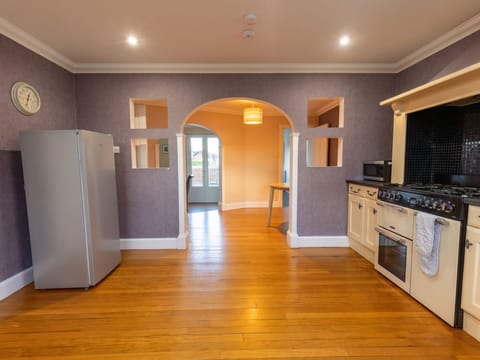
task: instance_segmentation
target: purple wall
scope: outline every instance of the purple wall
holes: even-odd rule
[[[75,76],[56,65],[5,37],[0,34],[0,184],[0,281],[5,279],[32,265],[29,245],[21,163],[19,148],[19,130],[24,129],[51,129],[76,128],[75,109]],[[40,112],[32,116],[24,116],[16,110],[10,100],[10,89],[15,81],[24,81],[34,86],[39,92],[43,103]]]
[[[298,229],[300,235],[346,235],[346,178],[360,177],[362,160],[390,158],[392,129],[391,110],[377,105],[382,100],[394,94],[394,75],[324,74],[246,74],[208,75],[152,74],[148,75],[128,74],[78,74],[77,79],[77,117],[79,128],[112,133],[116,144],[121,147],[121,153],[117,157],[117,175],[119,191],[120,232],[122,237],[176,237],[178,233],[178,216],[176,134],[181,131],[181,125],[191,111],[208,101],[229,97],[248,97],[267,101],[283,109],[295,123],[295,131],[300,133],[299,188],[299,214]],[[170,169],[132,170],[130,163],[130,137],[146,136],[168,137],[170,145]],[[140,98],[166,98],[168,102],[169,128],[165,130],[129,130],[129,97]],[[312,97],[341,96],[345,98],[345,129],[308,129],[307,124],[307,100]],[[305,164],[306,138],[319,135],[344,136],[343,168],[307,168]]]
[[[470,65],[480,62],[480,31],[477,32],[448,47],[418,63],[397,74],[396,85],[396,93],[398,94],[424,84],[435,79],[439,78],[459,70]]]
[[[82,128],[112,133],[116,144],[121,146],[121,153],[116,155],[121,231],[121,237],[176,237],[178,233],[178,218],[176,136],[189,113],[205,102],[226,97],[250,97],[267,101],[283,109],[295,123],[295,131],[300,133],[298,228],[300,235],[346,235],[346,178],[360,178],[362,160],[390,158],[392,119],[390,108],[377,106],[379,101],[471,64],[480,61],[480,31],[397,75],[325,74],[205,75],[118,74],[108,75],[82,74],[74,75],[1,35],[0,41],[0,170],[2,177],[0,184],[0,281],[31,265],[27,235],[23,182],[20,164],[18,133],[21,129],[47,129]],[[130,170],[130,137],[147,135],[170,139],[171,169]],[[167,98],[169,109],[169,128],[161,130],[129,130],[129,97]],[[345,129],[307,129],[307,99],[322,96],[343,96],[345,100]],[[344,136],[343,166],[339,168],[306,168],[305,163],[305,143],[311,136]],[[37,115],[25,116],[16,111],[10,101],[10,88],[15,81],[25,81],[35,86],[42,97],[42,108]]]
[[[20,153],[19,151],[4,151],[0,150],[0,253],[0,281],[5,279],[31,266],[31,258],[26,210],[25,195],[23,184],[23,178]]]

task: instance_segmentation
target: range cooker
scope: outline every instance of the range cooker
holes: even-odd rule
[[[463,274],[463,265],[467,209],[463,202],[465,198],[480,197],[480,187],[443,184],[420,184],[416,183],[403,185],[386,185],[379,188],[378,203],[377,231],[379,235],[376,250],[375,268],[388,278],[437,315],[452,326],[462,327],[463,315],[460,307],[461,301],[461,281]],[[434,276],[423,273],[419,265],[420,261],[415,249],[415,229],[416,219],[419,213],[428,213],[434,215],[440,238],[439,245],[439,263],[438,272]]]

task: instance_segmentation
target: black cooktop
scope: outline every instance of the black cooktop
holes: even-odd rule
[[[415,183],[413,184],[407,184],[400,187],[405,191],[414,190],[419,190],[423,192],[428,192],[434,194],[454,196],[457,196],[465,198],[473,198],[480,197],[480,188],[477,187],[461,186],[445,184],[423,184]]]
[[[463,199],[467,198],[480,197],[480,188],[472,187],[465,187],[441,184],[421,184],[415,183],[415,184],[393,185],[395,184],[380,187],[377,199],[398,205],[455,219],[464,220],[466,214],[464,208]]]

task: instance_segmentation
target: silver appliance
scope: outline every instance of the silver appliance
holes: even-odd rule
[[[97,284],[121,262],[115,172],[112,136],[84,130],[54,130],[50,131],[21,131],[20,138],[32,256],[35,289],[59,288],[86,288]]]

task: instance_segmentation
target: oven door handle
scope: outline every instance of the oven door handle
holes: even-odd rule
[[[379,227],[375,227],[375,231],[376,231],[380,234],[390,239],[400,243],[404,245],[407,245],[407,240],[404,239],[391,233],[384,230]]]

